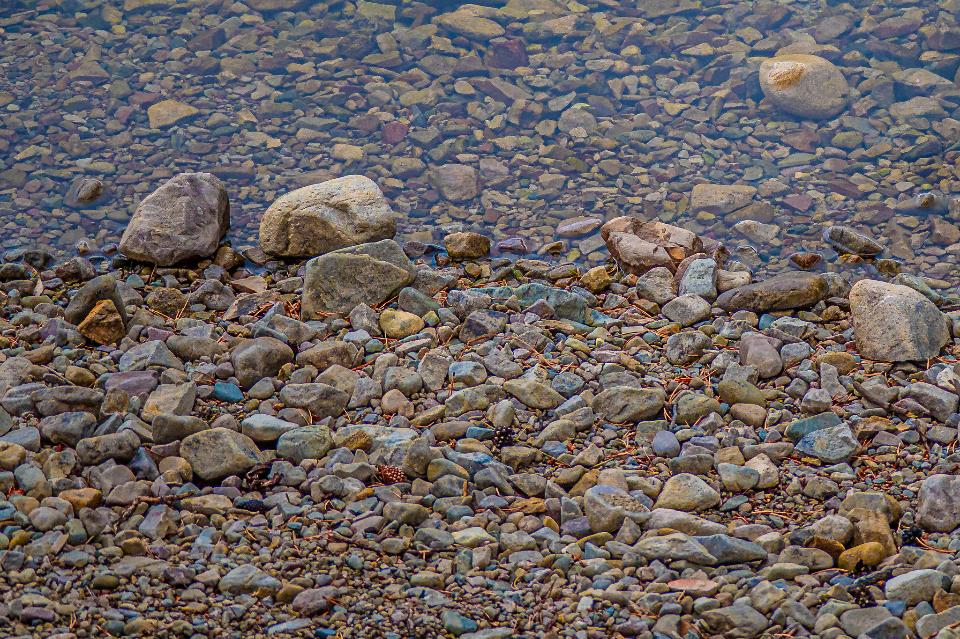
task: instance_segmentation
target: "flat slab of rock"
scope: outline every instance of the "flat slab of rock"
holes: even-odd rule
[[[920,293],[909,287],[875,280],[861,280],[852,287],[849,298],[855,339],[858,349],[864,358],[877,361],[894,362],[926,360],[937,356],[950,337],[948,322],[944,314],[929,300]]]
[[[732,212],[744,207],[751,202],[757,191],[755,187],[744,185],[698,184],[693,187],[691,194],[690,207],[692,213],[705,212],[722,215]]]
[[[311,260],[307,263],[301,307],[303,320],[320,319],[330,313],[347,314],[360,303],[370,306],[376,306],[396,295],[403,287],[412,283],[415,277],[415,271],[411,263],[398,244],[392,240],[381,241],[342,249],[325,254]]]
[[[266,211],[261,221],[259,232],[261,249],[270,254],[285,257],[310,257],[324,254],[345,247],[392,238],[396,231],[395,215],[377,184],[366,176],[350,175],[297,189],[278,198]]]
[[[123,233],[119,246],[120,252],[128,258],[161,266],[170,266],[186,260],[208,257],[215,252],[230,223],[230,210],[226,188],[217,177],[209,173],[184,173],[173,177],[141,202]]]
[[[168,99],[156,103],[150,106],[147,110],[148,119],[151,128],[160,129],[169,127],[181,122],[195,117],[200,113],[199,109],[188,104],[176,100]]]
[[[803,272],[784,272],[763,281],[739,287],[725,292],[717,298],[716,304],[727,311],[740,310],[748,310],[760,313],[776,310],[787,310],[811,306],[825,297],[828,289],[826,281],[818,274]]]

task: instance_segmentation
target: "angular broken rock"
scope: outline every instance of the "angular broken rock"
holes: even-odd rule
[[[109,299],[103,299],[98,302],[78,326],[78,331],[86,338],[101,345],[107,345],[119,342],[126,334],[123,319],[113,301]]]
[[[458,232],[447,235],[444,239],[444,244],[449,256],[453,259],[473,259],[483,257],[490,253],[490,239],[478,233],[472,232]]]
[[[301,188],[282,196],[273,203],[264,214],[259,228],[260,246],[266,253],[284,257],[312,257],[350,246],[392,238],[396,231],[396,221],[394,213],[377,184],[365,176],[350,175]]]
[[[128,319],[118,290],[116,281],[113,275],[106,274],[95,277],[84,284],[70,300],[64,312],[65,319],[74,324],[80,324],[92,311],[99,301],[108,299],[112,301],[125,325]]]
[[[176,100],[168,99],[156,103],[150,106],[147,110],[148,119],[151,128],[160,129],[165,128],[194,117],[200,113],[200,110],[193,106]]]
[[[855,340],[859,351],[864,358],[877,361],[894,362],[927,360],[936,356],[951,337],[947,318],[933,303],[916,290],[900,285],[874,280],[861,280],[852,287],[849,297]]]
[[[119,246],[120,252],[128,258],[161,266],[170,266],[186,260],[208,257],[215,252],[230,223],[230,210],[226,188],[217,177],[209,173],[183,173],[172,178],[144,199],[137,208],[122,236]]]
[[[659,266],[675,271],[677,264],[687,257],[703,250],[703,242],[697,235],[685,229],[657,221],[646,222],[634,217],[622,216],[609,221],[602,226],[600,231],[608,249],[623,269],[632,274],[640,275],[652,268]]]

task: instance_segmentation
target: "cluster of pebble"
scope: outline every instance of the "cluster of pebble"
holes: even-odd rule
[[[634,218],[612,218],[600,231],[617,262],[584,270],[571,263],[489,257],[490,239],[475,233],[451,233],[442,247],[395,240],[391,207],[372,181],[352,175],[283,195],[264,216],[259,234],[266,254],[315,256],[304,264],[275,261],[258,270],[221,240],[231,218],[227,188],[210,173],[178,174],[143,201],[124,233],[113,268],[100,269],[82,255],[51,266],[38,251],[0,265],[3,299],[0,327],[0,635],[11,637],[455,637],[479,639],[518,637],[932,637],[960,637],[960,480],[957,476],[960,372],[955,356],[960,320],[919,277],[850,282],[841,274],[796,270],[758,281],[719,244],[682,228]],[[693,195],[699,206],[737,210],[754,194],[716,184]],[[826,234],[843,255],[876,256],[874,239],[839,225]]]

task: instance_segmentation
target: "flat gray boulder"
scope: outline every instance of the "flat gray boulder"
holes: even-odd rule
[[[401,289],[414,281],[416,273],[412,264],[398,244],[393,239],[375,242],[337,250],[315,258],[307,262],[301,307],[303,320],[321,319],[330,313],[346,315],[361,303],[374,307],[397,295]]]

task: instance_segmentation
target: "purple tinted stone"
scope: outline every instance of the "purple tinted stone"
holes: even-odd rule
[[[120,372],[112,374],[108,377],[104,385],[106,390],[111,390],[115,388],[122,389],[132,396],[149,393],[157,387],[159,382],[159,373],[154,370],[148,370],[144,371],[132,371]]]

